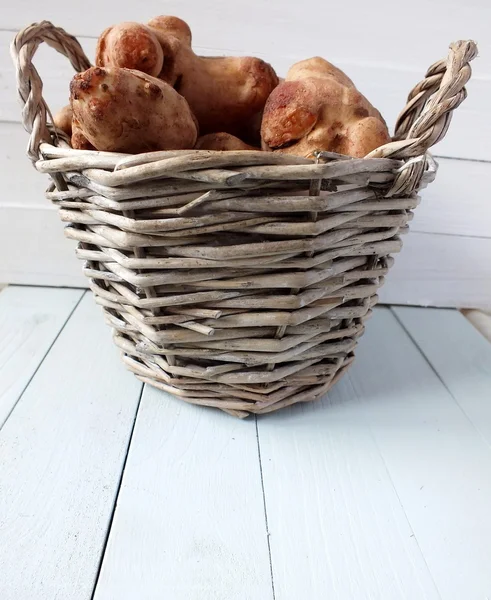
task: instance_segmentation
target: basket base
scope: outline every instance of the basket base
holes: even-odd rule
[[[123,361],[128,369],[134,373],[139,380],[156,388],[171,394],[180,400],[197,405],[217,408],[235,417],[244,418],[252,414],[266,414],[298,403],[319,400],[344,374],[355,360],[353,352],[339,361],[327,376],[317,377],[315,383],[306,384],[297,380],[288,381],[282,380],[269,385],[261,384],[242,386],[227,385],[215,381],[197,380],[191,381],[187,378],[175,378],[169,381],[164,381],[165,376],[154,376],[131,356],[123,353]]]

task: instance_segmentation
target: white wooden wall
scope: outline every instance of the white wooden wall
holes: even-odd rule
[[[88,0],[74,4],[60,0],[18,0],[3,4],[0,33],[0,282],[54,285],[85,286],[79,264],[73,255],[73,245],[65,239],[56,212],[43,197],[46,180],[34,171],[24,154],[28,138],[20,123],[20,109],[16,99],[13,69],[7,48],[16,30],[34,21],[48,19],[78,36],[89,57],[93,59],[96,37],[107,25],[124,20],[144,21],[157,14],[175,14],[187,20],[193,29],[195,48],[202,54],[253,54],[267,59],[282,75],[296,60],[320,54],[344,69],[392,125],[408,93],[432,62],[445,56],[450,41],[470,37],[478,42],[481,56],[473,62],[474,76],[468,87],[469,97],[458,110],[446,139],[433,150],[440,164],[438,179],[423,195],[424,201],[418,209],[403,249],[381,295],[385,302],[444,306],[491,307],[491,204],[489,196],[491,177],[491,119],[488,113],[491,99],[491,39],[489,35],[491,4],[486,0],[462,3],[455,0],[415,0],[409,5],[396,5],[390,0],[342,3],[315,2],[307,3],[294,0],[216,0],[207,3],[200,0],[148,0],[143,4]],[[53,111],[66,103],[71,69],[67,61],[49,48],[41,48],[35,60],[45,84],[45,94]]]

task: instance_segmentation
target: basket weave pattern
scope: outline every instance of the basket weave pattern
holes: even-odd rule
[[[77,256],[82,259],[96,302],[101,305],[127,367],[141,380],[196,404],[218,407],[240,418],[321,397],[352,363],[356,344],[393,260],[390,255],[401,250],[400,234],[405,231],[419,200],[417,192],[434,178],[437,166],[426,150],[445,135],[454,109],[466,98],[465,85],[471,74],[469,62],[478,53],[474,42],[453,43],[448,59],[434,64],[409,96],[407,105],[398,120],[393,140],[361,160],[319,151],[313,159],[259,152],[166,151],[135,155],[72,150],[63,135],[48,122],[50,113],[42,97],[42,82],[31,60],[42,40],[67,56],[77,71],[89,68],[89,62],[75,38],[46,21],[27,28],[17,35],[12,45],[25,128],[31,133],[28,153],[38,171],[50,174],[53,182],[46,196],[59,207],[67,237],[78,241]]]

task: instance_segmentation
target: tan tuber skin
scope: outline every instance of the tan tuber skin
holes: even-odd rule
[[[101,67],[108,66],[117,66],[141,71],[154,77],[158,77],[163,67],[163,53],[162,48],[155,34],[146,26],[138,23],[130,22],[125,22],[107,28],[98,39],[96,50],[96,65]]]
[[[73,112],[70,104],[64,107],[53,117],[53,121],[56,127],[64,132],[71,140],[72,147],[75,149],[91,150],[95,150],[94,146],[86,139],[81,130],[78,121],[73,118]]]
[[[164,66],[160,78],[172,85],[185,97],[198,120],[201,133],[225,132],[251,143],[259,143],[260,116],[269,95],[278,83],[278,78],[272,67],[261,59],[252,57],[201,57],[196,55],[191,48],[191,31],[186,23],[177,17],[161,16],[150,20],[148,25],[156,34],[163,48],[164,58]]]
[[[72,123],[72,129],[71,142],[72,148],[76,149],[85,150],[94,150],[96,149],[88,140],[85,136],[80,125],[79,121],[75,118],[73,118]]]
[[[246,150],[259,151],[260,148],[252,146],[244,142],[240,139],[230,134],[222,132],[217,133],[212,133],[198,138],[195,149],[221,151],[239,151]]]
[[[73,115],[70,103],[61,109],[54,115],[53,120],[54,124],[57,128],[61,130],[70,138],[72,134],[72,119]]]
[[[100,66],[117,66],[137,69],[158,77],[176,89],[188,102],[198,121],[201,133],[227,132],[251,143],[260,144],[259,132],[262,112],[267,98],[279,81],[271,66],[258,58],[248,57],[198,57],[191,48],[191,32],[189,26],[179,18],[170,16],[161,16],[153,19],[146,26],[135,23],[125,23],[111,27],[104,32],[98,42],[96,63]],[[155,42],[157,38],[164,62],[159,62]]]
[[[271,94],[265,106],[261,130],[263,149],[271,149],[278,152],[303,156],[309,156],[316,150],[330,151],[355,157],[363,157],[376,148],[390,141],[390,137],[385,122],[380,114],[356,88],[353,83],[344,73],[322,58],[317,57],[297,63],[291,67],[284,82],[279,85]]]
[[[97,150],[134,153],[163,150],[193,148],[196,142],[198,131],[196,121],[190,110],[186,100],[167,84],[141,72],[115,67],[93,67],[74,76],[70,85],[70,100],[74,117],[73,123],[77,122],[77,129]],[[72,145],[76,146],[73,134]]]

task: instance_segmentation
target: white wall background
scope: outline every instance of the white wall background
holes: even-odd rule
[[[491,100],[491,4],[486,0],[413,0],[412,4],[396,5],[389,0],[367,2],[355,0],[349,3],[307,3],[296,0],[181,0],[165,1],[147,0],[144,4],[88,0],[74,4],[60,0],[20,0],[3,4],[0,25],[0,240],[0,282],[86,286],[71,243],[64,239],[56,211],[43,197],[47,181],[31,167],[25,155],[27,135],[20,124],[20,109],[17,103],[13,68],[7,49],[15,32],[31,22],[47,19],[76,35],[92,61],[97,36],[107,25],[126,20],[144,21],[159,14],[175,14],[187,20],[193,29],[195,49],[203,54],[253,54],[270,61],[281,75],[294,61],[318,54],[342,67],[387,119],[393,125],[411,87],[421,79],[428,65],[446,55],[449,41],[472,38],[479,43],[480,55],[473,63],[474,75],[468,87],[469,97],[457,111],[446,139],[433,150],[441,166],[436,182],[425,191],[401,253],[381,295],[386,302],[448,306],[491,307],[491,119],[489,111]],[[41,48],[34,59],[45,84],[45,94],[53,111],[66,104],[71,70],[69,63],[49,48]]]

